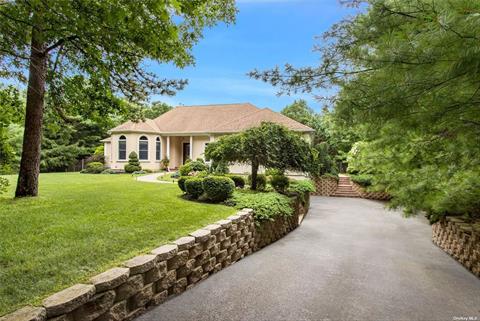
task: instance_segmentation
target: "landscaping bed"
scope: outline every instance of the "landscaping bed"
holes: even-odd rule
[[[47,295],[76,283],[88,280],[88,278],[140,253],[144,253],[161,244],[168,242],[210,223],[235,213],[235,209],[221,205],[193,202],[182,199],[177,186],[173,184],[146,184],[134,181],[130,175],[95,175],[72,173],[40,174],[40,194],[39,198],[12,199],[15,177],[7,176],[11,183],[8,192],[0,197],[0,242],[2,246],[0,253],[0,316],[26,304],[39,304]]]

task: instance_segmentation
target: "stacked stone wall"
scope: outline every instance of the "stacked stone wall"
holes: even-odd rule
[[[359,194],[361,198],[371,199],[376,200],[389,200],[392,198],[391,197],[388,193],[384,192],[374,192],[368,191],[364,188],[358,184],[352,181],[352,188],[355,192]]]
[[[474,274],[478,277],[480,277],[480,222],[475,224],[467,223],[462,219],[454,217],[448,217],[445,219],[432,225],[432,238],[433,242],[463,265]]]
[[[234,215],[198,230],[169,244],[161,246],[146,254],[138,256],[127,261],[120,267],[116,267],[91,278],[89,284],[78,284],[54,294],[43,301],[43,307],[25,307],[1,318],[0,321],[114,321],[131,320],[144,312],[150,307],[160,304],[172,296],[177,295],[189,289],[199,282],[218,272],[246,256],[280,238],[298,226],[300,214],[305,214],[308,209],[307,201],[301,202],[298,197],[295,201],[295,214],[289,217],[280,217],[272,221],[255,223],[253,210],[245,209]],[[309,200],[307,195],[304,199]]]
[[[336,190],[338,185],[338,181],[336,178],[330,177],[322,177],[314,179],[314,182],[316,190],[312,195],[323,196],[330,196],[334,194]]]

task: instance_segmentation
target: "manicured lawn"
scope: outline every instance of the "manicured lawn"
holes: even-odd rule
[[[12,200],[15,177],[8,176],[12,183],[9,193],[0,197],[0,316],[25,304],[38,304],[45,297],[54,292],[79,282],[87,281],[90,276],[114,266],[140,253],[145,252],[203,226],[228,216],[236,211],[232,208],[219,205],[205,204],[186,201],[180,198],[181,193],[176,184],[158,184],[135,182],[130,175],[93,175],[73,173],[57,173],[40,175],[40,198]]]

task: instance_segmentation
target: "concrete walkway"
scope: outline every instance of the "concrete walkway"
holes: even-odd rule
[[[480,320],[480,280],[431,243],[431,228],[423,218],[404,219],[399,212],[390,212],[385,210],[382,203],[362,199],[313,197],[310,212],[300,227],[284,238],[203,281],[192,289],[153,309],[138,319],[142,321],[177,320],[370,320],[470,320]]]
[[[142,182],[155,183],[167,184],[171,184],[172,182],[158,180],[158,177],[164,176],[165,174],[165,172],[161,172],[163,173],[155,173],[141,176],[137,176],[135,179],[138,181]]]

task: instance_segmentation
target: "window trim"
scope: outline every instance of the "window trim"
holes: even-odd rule
[[[127,159],[127,139],[125,135],[121,135],[118,139],[118,160],[121,161],[126,161]],[[125,154],[125,158],[121,158],[121,152],[124,150]],[[124,143],[124,148],[125,149],[121,149],[120,144],[123,143]]]
[[[139,161],[148,161],[149,159],[149,140],[147,136],[143,135],[139,137],[138,142],[138,155]],[[146,141],[146,158],[142,158],[141,155],[142,150],[141,149],[141,143],[145,143]]]

